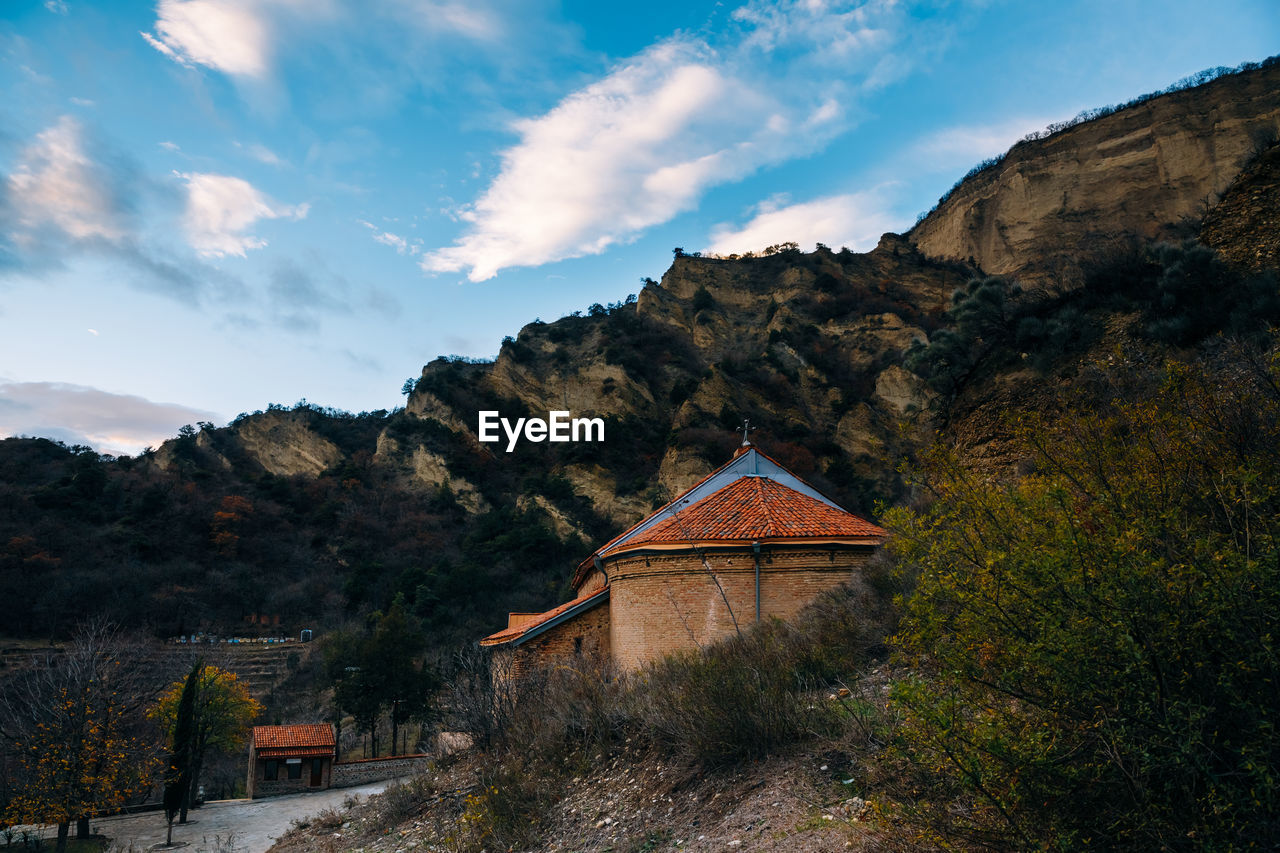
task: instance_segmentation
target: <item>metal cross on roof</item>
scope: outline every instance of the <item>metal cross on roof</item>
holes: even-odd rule
[[[742,446],[747,447],[751,446],[751,442],[749,440],[748,435],[750,431],[754,431],[755,427],[751,427],[750,424],[749,419],[744,419],[742,427]]]

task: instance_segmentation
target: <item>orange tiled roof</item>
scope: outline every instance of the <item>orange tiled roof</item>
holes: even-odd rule
[[[298,724],[279,726],[257,726],[253,728],[252,741],[254,749],[310,748],[313,755],[315,748],[327,748],[331,751],[337,744],[332,726],[328,724]]]
[[[717,541],[734,542],[792,538],[858,538],[878,544],[887,537],[887,532],[878,526],[846,511],[756,447],[748,445],[740,449],[730,460],[695,484],[669,503],[600,547],[579,565],[572,582],[575,589],[585,581],[597,559],[629,550],[639,542]],[[785,498],[771,498],[762,490],[753,502],[751,494],[734,493],[744,505],[734,506],[721,502],[719,508],[739,511],[736,523],[720,524],[704,505],[722,492],[745,481],[762,480],[792,493]],[[668,528],[663,539],[649,539],[657,527]],[[684,531],[695,531],[693,536],[675,533],[683,524]],[[831,533],[832,528],[843,528],[847,533]],[[769,530],[773,533],[756,535],[757,530]],[[710,535],[696,536],[698,529]],[[689,523],[700,519],[703,523],[695,525]],[[672,515],[678,515],[680,520],[673,522]]]
[[[257,757],[262,758],[276,759],[283,758],[301,758],[334,755],[334,746],[311,746],[306,747],[264,748],[256,749]]]
[[[687,508],[671,512],[667,518],[599,554],[605,556],[644,545],[687,542],[746,542],[806,538],[860,539],[882,541],[887,534],[883,528],[848,512],[804,494],[766,477],[747,476],[738,479]]]
[[[483,646],[499,645],[519,639],[534,630],[579,607],[589,608],[606,600],[609,591],[607,587],[592,592],[538,615],[528,622],[514,627],[510,627],[483,638],[479,643]]]

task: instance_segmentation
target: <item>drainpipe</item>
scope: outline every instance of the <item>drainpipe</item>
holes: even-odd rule
[[[608,576],[601,559],[597,554],[593,558],[594,567],[604,576],[606,585],[608,584],[609,580]]]
[[[761,597],[760,574],[760,543],[754,540],[752,547],[754,559],[755,573],[755,621],[758,623],[761,617]]]

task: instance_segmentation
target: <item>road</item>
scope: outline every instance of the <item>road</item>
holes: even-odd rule
[[[356,787],[252,800],[242,799],[210,802],[190,813],[191,822],[184,826],[174,824],[173,842],[188,841],[186,849],[192,853],[265,853],[296,819],[312,816],[328,808],[339,809],[347,798],[378,793],[393,784],[394,780]],[[92,822],[93,832],[112,838],[115,849],[127,851],[131,848],[138,853],[165,840],[166,829],[162,811],[143,814],[97,819]],[[234,848],[225,845],[228,837],[233,838]]]

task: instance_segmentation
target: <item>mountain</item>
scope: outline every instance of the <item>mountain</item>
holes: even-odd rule
[[[1276,141],[1280,127],[1280,63],[1268,60],[1196,85],[1143,96],[1119,108],[1111,107],[1085,112],[1081,121],[1014,145],[1006,154],[977,166],[907,235],[923,254],[933,257],[969,260],[990,274],[1029,279],[1076,281],[1082,263],[1141,242],[1195,235],[1199,221],[1238,175],[1247,162]],[[1189,80],[1193,81],[1227,69],[1213,69]]]
[[[330,627],[402,596],[441,648],[490,632],[509,611],[539,611],[563,597],[572,567],[598,544],[728,459],[749,419],[752,441],[843,505],[864,514],[906,497],[900,465],[939,433],[996,467],[1011,463],[1000,448],[1004,419],[1017,411],[1052,408],[1061,395],[1087,386],[1089,361],[1120,346],[1177,354],[1218,334],[1259,334],[1275,304],[1276,136],[1280,126],[1280,64],[1270,61],[1185,89],[1166,92],[1023,143],[961,181],[908,235],[887,234],[868,254],[780,245],[753,257],[717,258],[677,253],[669,270],[634,296],[547,323],[535,321],[505,340],[494,362],[437,358],[413,381],[404,410],[349,414],[302,404],[243,415],[224,428],[190,429],[143,458],[115,460],[36,438],[0,440],[0,597],[17,603],[6,626],[16,635],[63,635],[79,618],[99,612],[165,636],[199,630],[251,635]],[[504,444],[478,441],[478,412],[497,411],[505,418],[546,418],[554,409],[604,421],[604,442]],[[1181,244],[1150,249],[1151,240],[1201,234],[1208,249]]]

